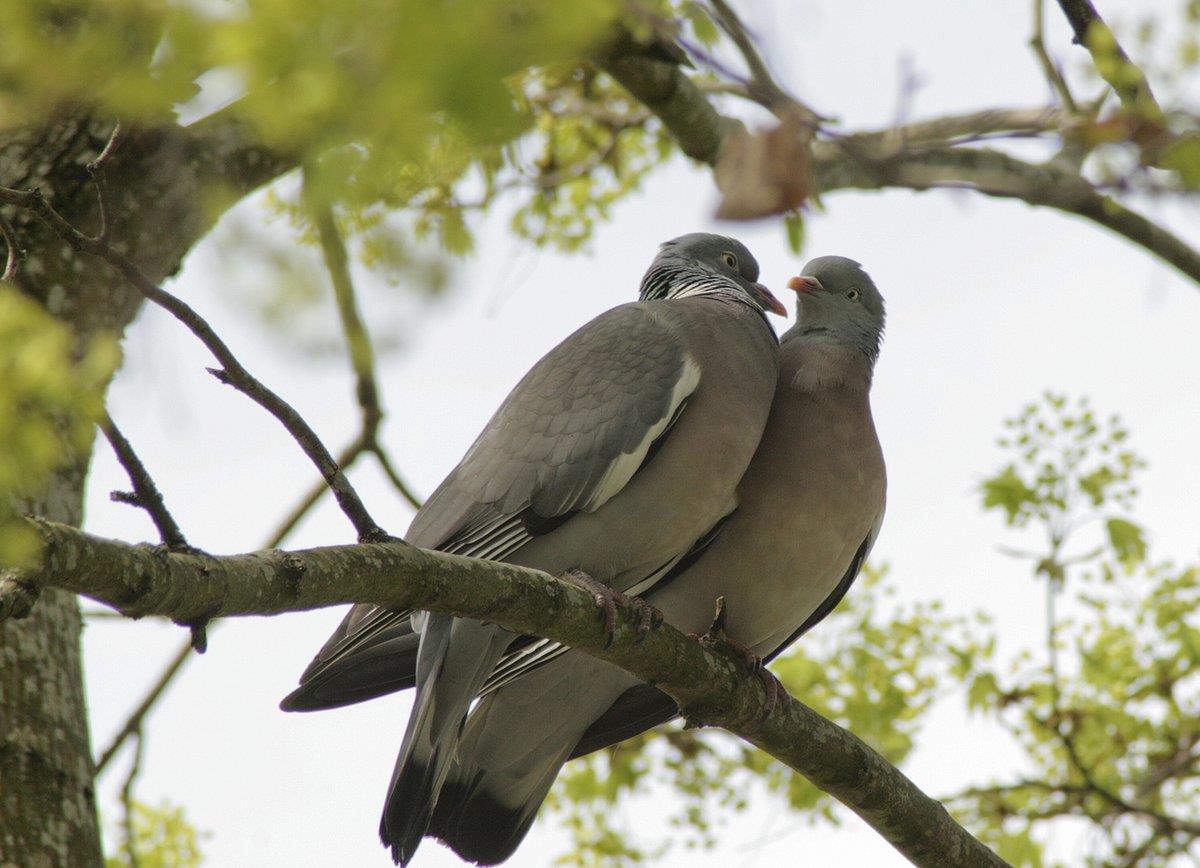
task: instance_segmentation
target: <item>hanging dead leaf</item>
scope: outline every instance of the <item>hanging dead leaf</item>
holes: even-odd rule
[[[797,208],[807,199],[811,192],[810,169],[811,128],[797,115],[787,114],[776,127],[752,133],[741,127],[727,137],[714,169],[714,178],[722,197],[716,213],[718,219],[747,220],[775,215]]]

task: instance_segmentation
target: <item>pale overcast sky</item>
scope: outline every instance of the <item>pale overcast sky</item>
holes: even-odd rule
[[[710,220],[714,199],[710,174],[677,160],[618,209],[585,254],[568,257],[531,250],[510,238],[502,212],[481,225],[479,254],[459,267],[443,300],[425,305],[361,276],[367,322],[403,322],[405,341],[378,366],[387,408],[386,442],[417,490],[427,494],[453,465],[510,388],[540,355],[596,313],[631,298],[659,240],[704,229],[736,234],[758,255],[766,284],[780,289],[808,256],[842,253],[862,261],[888,300],[888,331],[874,389],[874,410],[889,469],[889,506],[874,559],[891,563],[902,600],[942,598],[953,612],[988,610],[1011,647],[1042,635],[1040,588],[994,548],[1004,535],[998,517],[981,515],[975,486],[1002,458],[994,444],[1000,421],[1046,388],[1091,396],[1097,410],[1122,412],[1149,462],[1139,508],[1156,555],[1188,559],[1197,555],[1200,419],[1200,289],[1123,240],[1056,213],[968,194],[836,193],[810,218],[804,257],[789,254],[779,225],[729,225]],[[204,845],[210,867],[387,865],[375,828],[410,701],[400,696],[321,715],[285,715],[275,707],[342,614],[340,610],[223,624],[153,715],[138,793],[143,802],[169,798],[213,836]],[[900,59],[909,57],[922,82],[909,115],[1040,102],[1047,91],[1027,47],[1029,3],[941,2],[758,2],[740,3],[782,79],[822,110],[854,126],[888,123],[896,113]],[[315,475],[297,448],[263,411],[203,373],[209,360],[191,337],[159,310],[149,310],[131,330],[126,367],[113,387],[111,409],[146,461],[193,544],[220,553],[256,548]],[[252,371],[290,399],[335,450],[349,440],[358,426],[348,371],[337,354],[311,358],[278,340],[266,340],[238,297],[263,292],[257,273],[229,260],[232,226],[261,220],[261,197],[248,202],[192,255],[172,287],[211,319]],[[874,865],[904,864],[873,832],[850,814],[840,830],[808,827],[765,800],[758,811],[735,821],[712,853],[678,855],[666,865],[773,866],[803,857],[811,864]],[[90,623],[85,640],[95,746],[101,748],[184,635],[179,628],[103,620]],[[934,794],[1013,769],[1018,755],[993,728],[966,719],[956,697],[935,710],[905,771]],[[152,539],[149,523],[137,512],[108,502],[106,493],[127,483],[101,444],[89,491],[88,529],[130,540]],[[353,477],[381,522],[403,531],[411,514],[370,466]],[[326,501],[290,541],[298,546],[352,541],[348,523]],[[511,865],[544,866],[562,845],[552,823],[538,824]],[[1149,207],[1178,233],[1200,245],[1197,211],[1154,204]],[[1100,5],[1112,20],[1172,4],[1109,0]],[[1050,39],[1060,57],[1080,64],[1065,28],[1051,15]],[[430,841],[421,848],[417,866],[457,865],[450,852]],[[635,816],[653,842],[664,808],[643,801]],[[109,819],[127,756],[101,782]],[[1056,849],[1068,860],[1082,840],[1064,834]]]

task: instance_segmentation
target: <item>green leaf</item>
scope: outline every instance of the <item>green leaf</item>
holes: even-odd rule
[[[1036,492],[1026,484],[1017,472],[1014,466],[1010,465],[996,476],[984,481],[982,487],[984,494],[983,505],[985,509],[1001,508],[1005,511],[1007,524],[1014,524],[1026,506],[1036,501]]]
[[[1119,560],[1129,569],[1145,560],[1147,546],[1144,536],[1144,529],[1136,524],[1127,520],[1118,518],[1111,518],[1106,521],[1106,528],[1110,544]]]
[[[784,224],[789,248],[794,254],[799,255],[803,249],[805,229],[803,215],[798,211],[793,211],[784,216]]]
[[[1200,189],[1200,136],[1194,133],[1171,144],[1158,156],[1157,165],[1161,168],[1171,170],[1177,173],[1182,184],[1189,189]]]

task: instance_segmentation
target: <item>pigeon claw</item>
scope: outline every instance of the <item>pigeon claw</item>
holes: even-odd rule
[[[781,700],[786,694],[786,690],[776,676],[764,665],[760,665],[758,672],[759,679],[763,686],[765,694],[765,701],[757,719],[757,726],[764,724]]]
[[[612,643],[618,616],[618,605],[631,609],[639,643],[643,641],[646,634],[663,623],[663,614],[659,610],[638,597],[631,597],[592,577],[580,569],[574,568],[561,573],[560,578],[579,587],[591,595],[603,623],[603,627],[606,637],[605,646],[606,650]]]
[[[611,644],[617,618],[616,601],[616,593],[612,588],[581,570],[576,568],[565,570],[559,577],[587,592],[592,597],[603,625],[606,638],[605,649]]]
[[[757,725],[764,723],[786,693],[785,689],[775,676],[765,665],[763,658],[752,651],[749,647],[730,636],[726,629],[726,605],[723,597],[718,597],[713,621],[707,631],[702,635],[688,634],[702,646],[717,653],[732,657],[743,663],[752,675],[757,677],[764,689],[765,699],[757,717]]]

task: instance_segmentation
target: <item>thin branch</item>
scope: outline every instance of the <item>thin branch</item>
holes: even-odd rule
[[[1033,0],[1033,34],[1028,42],[1038,60],[1048,84],[1057,96],[1064,109],[1072,115],[1077,115],[1079,111],[1078,106],[1060,69],[1054,62],[1047,49],[1044,38],[1044,0]]]
[[[194,645],[189,641],[180,645],[151,687],[130,713],[95,763],[95,775],[99,776],[128,739],[139,731],[144,720],[191,658]],[[269,549],[275,548],[283,543],[329,488],[323,481],[318,481],[298,502],[281,523],[267,538],[262,547]],[[346,472],[367,450],[361,440],[356,440],[338,456],[338,463]],[[122,617],[117,613],[105,612],[99,614],[89,613],[89,617]],[[207,625],[209,632],[218,624],[210,621]]]
[[[366,452],[373,453],[394,487],[415,508],[420,508],[420,501],[398,474],[386,452],[378,442],[377,431],[383,417],[374,372],[374,356],[368,332],[358,312],[353,285],[349,274],[347,253],[329,207],[315,206],[314,214],[326,263],[331,275],[343,328],[356,378],[356,394],[361,414],[361,433],[337,456],[336,463],[345,473]],[[128,717],[97,762],[98,775],[130,736],[139,729],[141,721],[159,699],[190,657],[191,644],[180,647],[168,663],[151,689]],[[293,507],[264,544],[264,548],[276,548],[285,540],[330,487],[323,481],[318,481]]]
[[[400,475],[395,468],[386,451],[377,445],[372,451],[385,474],[395,489],[414,509],[421,509],[422,501]]]
[[[5,282],[13,280],[17,274],[24,256],[24,251],[20,245],[15,231],[11,223],[4,215],[0,213],[0,236],[4,240],[6,248],[6,260],[3,272],[0,276],[0,282]]]
[[[23,191],[0,187],[0,202],[30,209],[74,249],[98,257],[111,265],[145,298],[165,309],[186,326],[209,350],[222,366],[209,371],[218,379],[248,396],[279,420],[315,465],[333,492],[342,510],[350,520],[362,541],[384,540],[389,536],[374,520],[324,444],[304,419],[286,402],[249,373],[211,326],[191,307],[150,280],[132,260],[117,251],[102,239],[85,235],[62,217],[37,190]]]
[[[751,98],[778,114],[795,111],[808,126],[815,128],[824,118],[778,84],[770,72],[750,33],[732,7],[724,0],[710,0],[718,24],[734,43],[747,66],[751,77],[746,86]]]
[[[140,729],[135,735],[136,743],[132,762],[121,790],[122,816],[122,823],[126,853],[130,868],[139,868],[140,860],[137,851],[137,845],[134,822],[135,806],[133,798],[133,788],[140,771],[144,745],[144,739]]]
[[[112,448],[119,462],[125,470],[133,487],[132,497],[123,492],[113,492],[111,498],[143,509],[148,514],[156,528],[163,544],[173,551],[187,551],[192,549],[171,513],[166,506],[162,496],[155,483],[128,440],[119,429],[106,411],[98,424]]]
[[[601,658],[668,692],[691,722],[726,728],[802,774],[856,812],[908,859],[921,866],[1006,864],[956,823],[942,805],[924,794],[905,776],[859,739],[784,693],[769,707],[766,687],[739,659],[706,648],[669,625],[641,634],[633,607],[623,605],[611,641],[597,618],[593,598],[579,587],[528,568],[424,550],[395,541],[292,551],[269,550],[228,557],[155,552],[144,547],[99,538],[62,524],[29,519],[44,543],[38,565],[0,582],[0,613],[6,611],[10,596],[49,586],[79,593],[133,615],[158,614],[181,620],[208,612],[219,616],[268,615],[350,603],[369,603],[391,609],[427,609],[492,622],[518,633],[545,636]]]
[[[1200,252],[1174,234],[1144,216],[1095,191],[1085,178],[1050,164],[1033,164],[999,151],[982,148],[957,148],[922,151],[878,158],[864,151],[849,155],[834,142],[817,142],[814,147],[813,174],[822,193],[843,189],[968,189],[994,197],[1016,199],[1083,217],[1121,235],[1170,264],[1200,285]]]
[[[99,776],[105,769],[127,739],[135,736],[140,749],[142,726],[149,712],[183,665],[191,657],[192,647],[190,643],[184,643],[169,665],[165,668],[141,702],[134,710],[95,762],[95,775]]]
[[[356,396],[362,415],[362,430],[366,440],[373,440],[383,416],[374,370],[375,358],[371,341],[358,309],[355,290],[349,270],[349,260],[346,248],[329,203],[325,201],[316,202],[310,199],[310,207],[326,267],[332,282],[336,302],[352,366],[356,379]],[[305,169],[305,188],[308,192],[310,171]]]
[[[1073,42],[1086,48],[1092,56],[1096,70],[1112,88],[1125,108],[1137,113],[1148,121],[1161,121],[1165,114],[1157,101],[1143,72],[1129,57],[1090,0],[1057,0],[1074,33]]]
[[[106,166],[125,138],[126,130],[118,120],[114,126],[105,146],[97,157],[86,166],[87,170],[94,175],[100,173]]]
[[[375,372],[375,356],[369,332],[359,312],[355,288],[349,269],[349,256],[330,203],[316,200],[309,196],[308,200],[326,266],[331,278],[344,336],[356,379],[356,396],[361,416],[361,430],[358,442],[362,449],[374,454],[385,474],[398,492],[413,507],[419,509],[422,503],[395,469],[389,456],[379,440],[378,434],[384,415]],[[311,169],[305,169],[305,184],[308,189]]]

